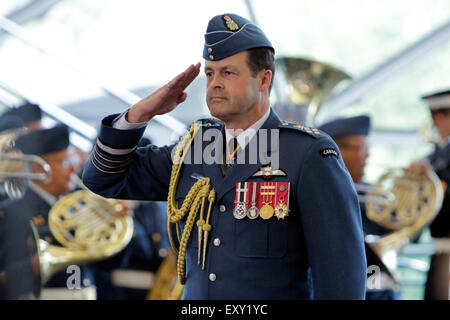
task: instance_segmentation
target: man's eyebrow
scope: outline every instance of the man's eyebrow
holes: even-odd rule
[[[219,70],[230,69],[235,69],[236,67],[232,65],[226,65],[218,68]],[[214,68],[206,66],[205,65],[204,71],[213,71],[214,69]]]

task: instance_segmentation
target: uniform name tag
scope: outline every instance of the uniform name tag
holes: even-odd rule
[[[335,149],[331,148],[325,148],[320,151],[320,153],[324,158],[328,156],[333,156],[338,157],[338,153]]]

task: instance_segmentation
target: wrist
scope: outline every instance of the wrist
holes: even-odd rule
[[[147,122],[151,120],[154,116],[153,114],[148,113],[144,113],[135,105],[129,109],[126,115],[125,114],[125,119],[130,123],[138,123]]]

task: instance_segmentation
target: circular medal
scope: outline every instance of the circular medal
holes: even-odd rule
[[[260,213],[260,215],[262,219],[270,219],[274,214],[274,209],[267,203],[261,208]]]
[[[287,216],[288,216],[289,209],[288,209],[287,205],[282,202],[280,202],[280,203],[276,205],[275,210],[275,216],[279,219],[283,219]]]
[[[244,205],[240,203],[234,208],[233,212],[233,216],[237,219],[242,219],[246,216],[247,212],[247,211]]]
[[[252,219],[256,219],[259,216],[260,212],[259,214],[259,209],[257,207],[253,206],[252,207],[248,209],[247,214],[248,218]]]

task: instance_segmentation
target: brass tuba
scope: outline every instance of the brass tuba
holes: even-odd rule
[[[168,254],[159,267],[156,274],[156,280],[154,285],[147,297],[147,300],[179,300],[181,297],[184,289],[184,285],[179,282],[177,274],[177,258],[173,250],[169,250]]]
[[[328,64],[310,59],[294,57],[283,57],[276,59],[276,73],[275,80],[277,85],[285,90],[282,92],[277,92],[279,102],[275,107],[282,118],[288,121],[297,121],[303,124],[313,125],[315,117],[322,104],[327,100],[335,86],[342,81],[352,79],[347,73],[335,67]]]
[[[68,194],[56,202],[49,212],[48,221],[51,232],[62,246],[54,246],[41,239],[39,240],[40,278],[43,285],[55,274],[72,264],[86,264],[109,258],[125,248],[133,236],[133,219],[126,214],[126,208],[117,200],[103,198],[86,189]]]
[[[405,245],[416,238],[433,220],[441,208],[443,200],[443,186],[437,175],[432,170],[412,169],[390,169],[377,180],[367,191],[366,197],[360,201],[366,202],[366,217],[392,232],[381,236],[366,235],[366,241],[385,264],[392,274],[396,268],[396,257],[399,250]]]

